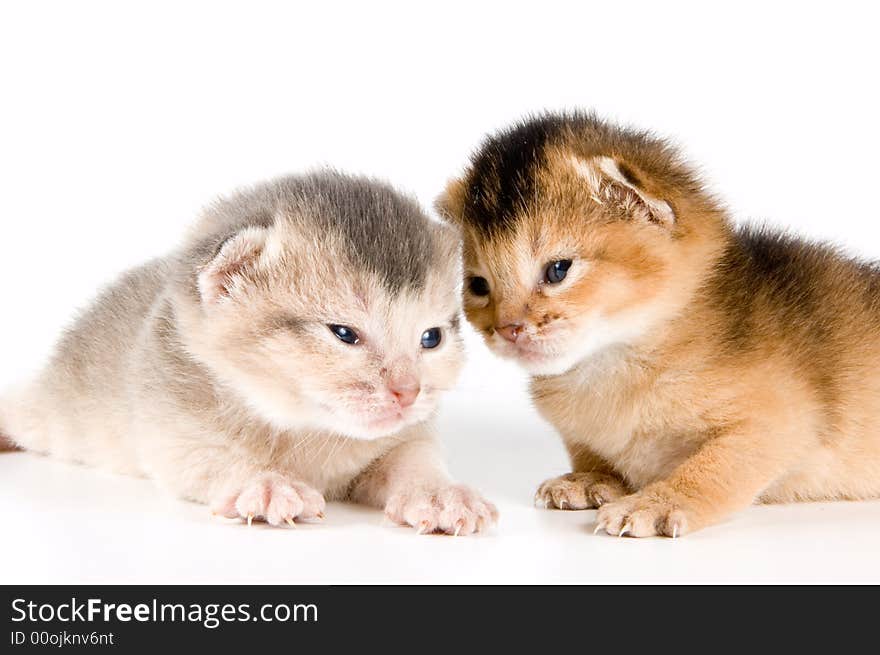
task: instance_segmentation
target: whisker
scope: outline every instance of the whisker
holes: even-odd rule
[[[339,435],[328,453],[328,454],[323,463],[321,469],[325,468],[332,458],[335,453],[340,449],[341,444],[345,441],[345,436]]]
[[[323,439],[320,445],[313,453],[312,457],[309,458],[309,463],[312,464],[316,462],[318,458],[324,451],[327,446],[332,442],[332,437],[335,435],[331,435]]]

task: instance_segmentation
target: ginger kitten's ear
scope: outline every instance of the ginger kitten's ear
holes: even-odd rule
[[[670,227],[675,223],[676,217],[672,208],[667,201],[653,196],[645,190],[630,168],[610,157],[600,156],[584,159],[573,156],[571,160],[576,172],[587,181],[592,198],[601,205],[612,204],[633,218],[647,221]]]
[[[463,180],[457,178],[449,181],[444,191],[437,199],[434,204],[434,208],[442,218],[456,225],[461,226],[463,222],[462,218],[463,214],[465,198],[465,184]]]
[[[198,274],[198,288],[202,301],[207,304],[213,303],[229,295],[236,281],[248,267],[253,267],[266,252],[269,238],[266,230],[261,228],[248,227],[226,241],[215,256]]]

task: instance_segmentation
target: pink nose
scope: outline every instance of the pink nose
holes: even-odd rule
[[[502,327],[496,327],[495,330],[505,339],[512,343],[516,343],[517,340],[522,332],[523,328],[523,324],[509,324]]]
[[[401,408],[405,408],[410,406],[414,403],[420,392],[420,386],[416,384],[414,385],[389,385],[388,389],[392,395],[397,401]]]

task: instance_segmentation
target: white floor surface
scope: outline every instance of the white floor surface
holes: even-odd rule
[[[0,583],[537,583],[880,582],[880,502],[834,503],[753,507],[721,524],[677,540],[616,538],[592,534],[595,512],[539,511],[530,502],[539,480],[565,470],[566,462],[560,443],[518,394],[512,394],[507,415],[499,419],[500,399],[467,393],[466,386],[445,404],[440,423],[455,476],[476,486],[499,505],[502,521],[492,533],[478,537],[418,536],[413,530],[387,525],[379,511],[340,503],[330,504],[324,524],[301,524],[295,531],[213,518],[205,507],[164,497],[146,480],[122,477],[23,453],[0,454],[0,512],[4,526],[0,547]],[[483,402],[493,405],[492,413],[479,411]]]

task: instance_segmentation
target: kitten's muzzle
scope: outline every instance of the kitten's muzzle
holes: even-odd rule
[[[504,341],[496,341],[495,345],[503,355],[516,358],[524,361],[533,363],[545,360],[547,355],[543,347],[536,340],[532,329],[524,323],[512,323],[503,326],[494,328],[494,332],[501,336]]]
[[[406,408],[412,405],[416,400],[421,390],[418,382],[404,381],[400,382],[392,382],[388,384],[388,391],[401,408]]]
[[[495,326],[495,331],[499,334],[506,340],[512,343],[516,344],[518,340],[524,332],[524,326],[520,323],[512,323],[499,327]]]

